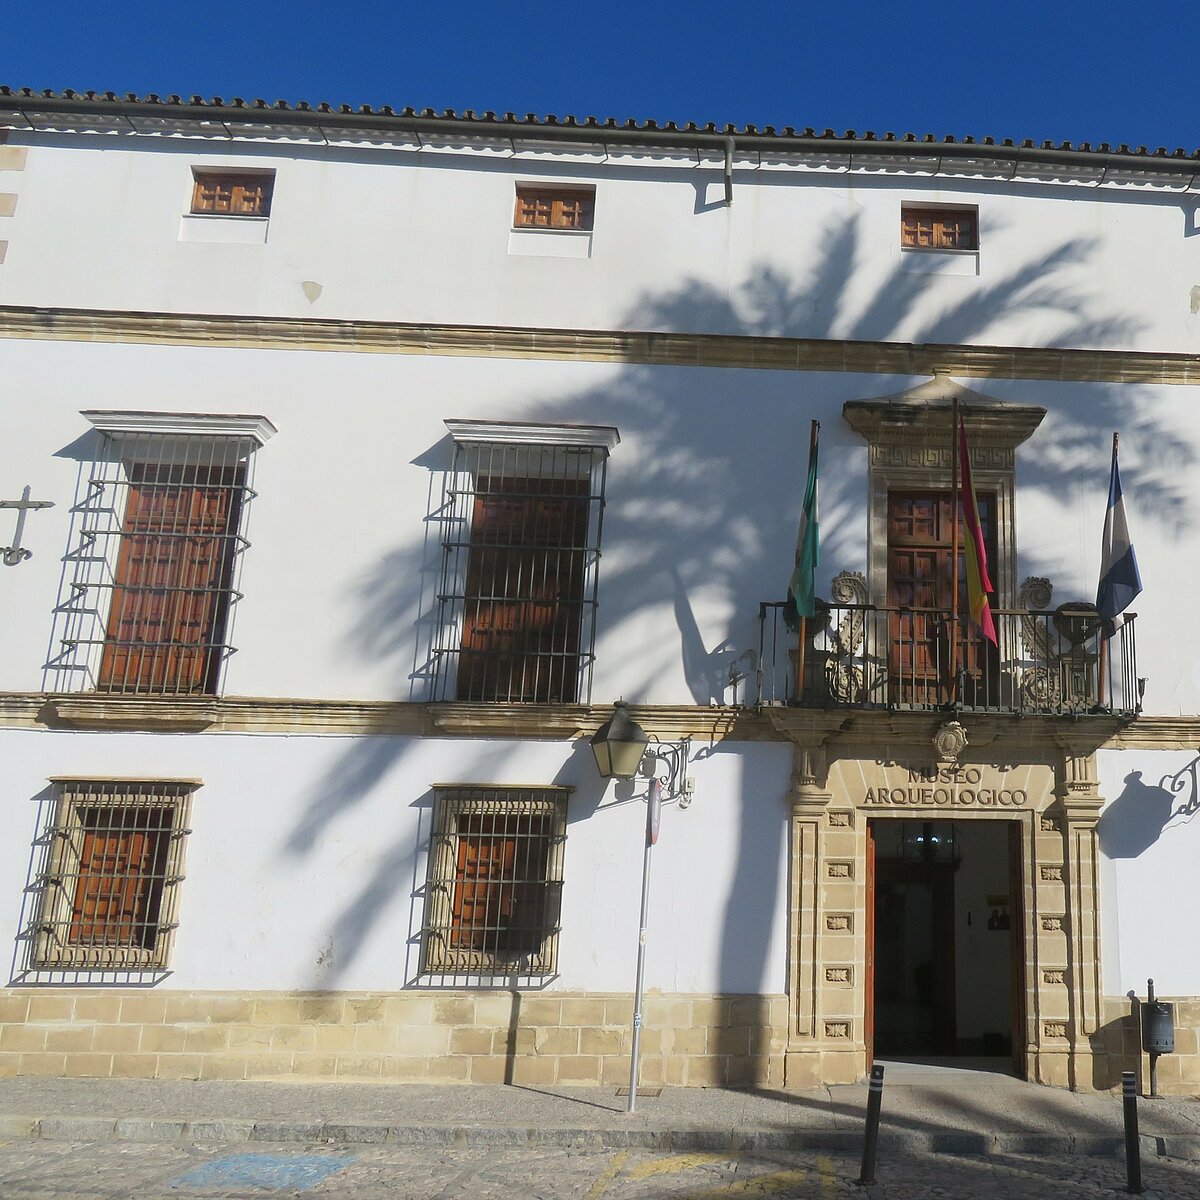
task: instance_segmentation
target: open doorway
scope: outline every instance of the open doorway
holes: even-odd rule
[[[873,1056],[923,1061],[942,1058],[1023,1075],[1024,990],[1019,823],[1015,822],[907,819],[876,819],[869,822],[867,1027],[869,1052]]]

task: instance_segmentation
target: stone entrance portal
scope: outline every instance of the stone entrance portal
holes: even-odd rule
[[[859,715],[851,731],[845,714],[778,710],[773,720],[796,741],[790,820],[791,863],[789,1001],[786,1085],[798,1088],[859,1080],[866,1076],[871,1050],[870,906],[868,836],[870,821],[949,821],[964,829],[981,822],[1015,827],[1012,902],[1008,909],[1015,971],[1021,982],[1012,1001],[1010,1037],[1018,1054],[1017,1073],[1035,1082],[1084,1089],[1108,1086],[1105,1051],[1091,1044],[1102,1023],[1095,825],[1102,802],[1096,790],[1093,750],[1078,747],[1079,728],[1040,722],[1037,728],[982,718],[971,724],[969,751],[951,759],[930,750],[945,721],[916,714]]]

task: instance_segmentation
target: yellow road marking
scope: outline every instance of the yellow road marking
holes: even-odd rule
[[[735,1156],[728,1154],[704,1153],[691,1153],[693,1154],[678,1155],[645,1163],[637,1167],[629,1173],[629,1180],[641,1180],[655,1175],[675,1173],[717,1162],[735,1162]]]
[[[837,1180],[832,1159],[827,1155],[817,1155],[817,1162],[822,1200],[831,1200],[837,1196]]]
[[[615,1179],[630,1156],[630,1152],[622,1151],[615,1155],[607,1169],[595,1180],[585,1196],[585,1200],[596,1200],[603,1195],[611,1182]]]
[[[788,1170],[755,1176],[724,1186],[684,1194],[678,1200],[723,1200],[731,1196],[747,1196],[774,1195],[797,1186],[807,1180],[807,1172],[803,1170]]]

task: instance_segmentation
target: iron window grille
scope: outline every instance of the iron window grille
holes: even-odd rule
[[[47,687],[54,691],[93,690],[115,694],[216,695],[224,664],[235,651],[231,639],[233,609],[242,595],[239,585],[253,485],[254,452],[271,426],[260,418],[165,419],[160,428],[154,420],[108,422],[109,417],[155,417],[151,414],[87,414],[101,430],[97,454],[82,469],[62,598],[55,612],[57,655],[48,665]],[[236,428],[238,432],[203,433],[205,422]]]
[[[583,440],[569,445],[476,439],[467,422],[450,423],[456,436],[456,450],[443,508],[444,552],[435,647],[434,699],[510,703],[585,703],[590,694],[595,638],[598,572],[607,456],[617,431],[598,428],[570,431]],[[535,427],[505,427],[519,435],[529,438]]]
[[[56,790],[48,826],[39,840],[43,860],[34,880],[38,895],[32,940],[31,965],[34,969],[157,970],[167,967],[175,931],[191,797],[199,782],[59,779],[52,780]]]
[[[547,976],[557,972],[568,787],[531,788],[464,786],[436,786],[423,933],[423,974]]]

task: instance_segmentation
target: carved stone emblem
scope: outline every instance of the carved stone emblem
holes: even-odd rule
[[[958,721],[948,721],[939,727],[932,739],[938,765],[956,764],[959,757],[968,744],[968,737],[965,728]]]

